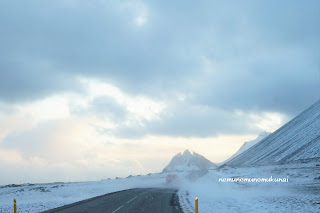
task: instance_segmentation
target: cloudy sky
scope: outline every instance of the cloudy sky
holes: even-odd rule
[[[274,131],[320,98],[320,1],[301,1],[187,1],[93,0],[23,1],[1,0],[0,6],[0,183],[100,180],[102,178],[160,172],[175,153],[189,149],[199,152],[214,162],[221,162],[237,151],[244,141],[252,140],[264,131]]]

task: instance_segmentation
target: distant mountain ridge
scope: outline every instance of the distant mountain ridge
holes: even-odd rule
[[[244,142],[242,146],[240,147],[238,151],[229,158],[222,163],[223,164],[225,162],[229,161],[239,155],[253,146],[258,143],[266,137],[272,133],[269,132],[264,132],[260,133],[258,137],[255,139],[251,141]]]
[[[188,150],[184,150],[183,154],[179,153],[174,156],[171,160],[169,164],[164,168],[162,172],[186,171],[201,170],[206,170],[212,167],[216,167],[216,165],[201,155],[194,152],[192,153]]]
[[[223,164],[222,166],[226,165],[233,166],[256,166],[263,165],[282,164],[298,162],[320,161],[320,100],[311,106],[273,133],[268,136],[258,143],[242,153]]]

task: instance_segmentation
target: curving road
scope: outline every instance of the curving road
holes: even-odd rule
[[[105,213],[152,213],[181,213],[183,212],[180,207],[178,197],[176,194],[177,190],[173,189],[152,188],[144,189],[133,189],[116,192],[93,198],[68,205],[47,211],[43,213],[94,213],[98,212]]]

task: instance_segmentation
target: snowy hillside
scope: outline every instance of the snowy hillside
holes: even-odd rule
[[[265,138],[272,133],[267,132],[263,132],[261,133],[260,133],[258,137],[255,139],[251,141],[244,142],[244,143],[235,154],[233,154],[230,158],[225,161],[224,162],[224,163],[227,162],[235,157],[239,155],[253,146]]]
[[[224,165],[241,166],[252,166],[263,165],[280,164],[296,162],[304,162],[320,160],[320,100],[314,104],[289,122],[254,146],[225,163]]]
[[[183,154],[179,153],[174,156],[170,162],[163,170],[163,172],[183,171],[201,170],[205,170],[211,168],[211,167],[215,167],[217,166],[201,155],[194,152],[192,154],[189,150],[185,150]]]

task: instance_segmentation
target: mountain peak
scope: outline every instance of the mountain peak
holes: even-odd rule
[[[183,153],[184,156],[189,156],[193,154],[188,150],[190,149],[186,149]]]
[[[217,166],[201,155],[194,152],[192,154],[188,149],[183,152],[183,154],[179,153],[174,156],[171,160],[169,164],[163,169],[163,172],[186,171],[199,170],[210,169],[208,168],[213,167]]]

